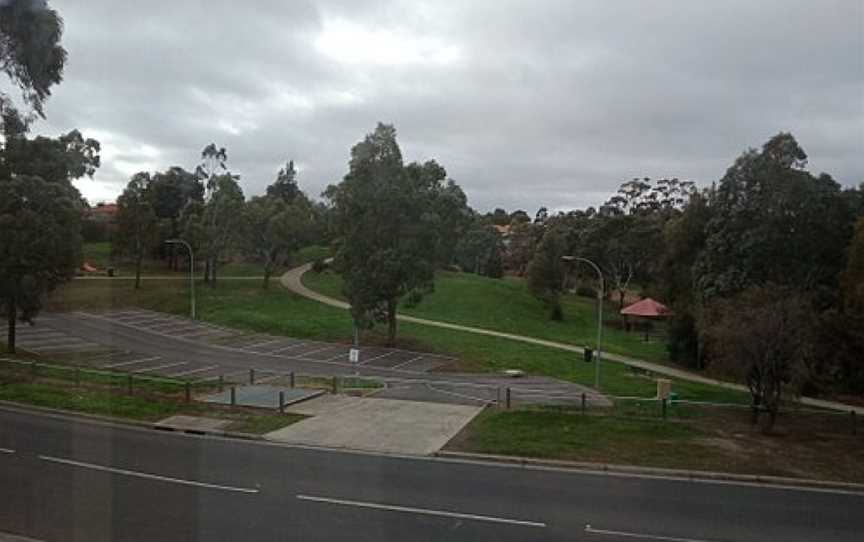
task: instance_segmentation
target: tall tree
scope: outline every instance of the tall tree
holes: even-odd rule
[[[388,344],[395,345],[397,304],[406,295],[410,303],[417,303],[433,286],[436,240],[435,215],[427,212],[433,185],[426,176],[419,177],[406,173],[394,126],[379,123],[375,130],[352,148],[349,171],[339,185],[328,189],[327,193],[333,202],[340,247],[335,258],[335,268],[343,274],[345,293],[351,304],[352,315],[358,327],[369,327],[378,320],[388,324]],[[430,164],[425,168],[431,172],[436,167]]]
[[[751,286],[773,282],[804,290],[826,287],[836,290],[838,276],[843,268],[845,247],[851,235],[852,216],[838,185],[830,176],[823,174],[816,177],[804,170],[808,158],[791,134],[781,133],[772,138],[758,151],[752,149],[745,153],[729,168],[717,187],[712,207],[712,218],[707,227],[706,245],[696,264],[697,286],[703,298],[732,295]]]
[[[19,88],[24,102],[32,111],[21,116],[6,93],[0,91],[0,114],[4,127],[8,123],[26,125],[34,113],[44,118],[43,107],[44,101],[51,95],[51,87],[61,82],[67,53],[60,44],[63,28],[62,20],[55,10],[49,8],[45,0],[8,0],[0,3],[0,65],[13,84]]]
[[[808,302],[793,290],[776,285],[748,288],[734,297],[713,300],[707,311],[707,348],[715,371],[726,374],[744,382],[752,394],[755,423],[763,409],[767,414],[762,426],[765,433],[771,432],[785,391],[797,393],[805,380],[808,364],[813,355],[813,321]]]
[[[0,306],[6,314],[8,323],[7,350],[13,354],[16,349],[16,322],[20,320],[30,322],[39,312],[44,296],[73,276],[80,262],[80,204],[63,183],[49,182],[37,177],[17,176],[10,179],[0,179]]]
[[[296,178],[297,174],[293,160],[290,160],[284,168],[280,169],[274,182],[266,188],[266,192],[268,196],[279,198],[289,204],[293,202],[296,197],[301,194]]]
[[[555,227],[546,231],[528,267],[527,274],[527,284],[529,291],[549,309],[551,320],[563,320],[563,314],[560,302],[560,296],[564,285],[565,271],[562,259],[567,253],[567,242],[563,231]]]
[[[477,224],[474,228],[470,229],[459,241],[455,248],[455,261],[465,271],[494,278],[500,278],[503,274],[503,245],[500,234],[493,228],[487,225]]]
[[[148,192],[151,179],[149,173],[139,172],[132,177],[124,191],[117,201],[118,209],[116,221],[117,225],[113,248],[119,253],[128,255],[133,257],[135,262],[135,289],[139,289],[141,280],[141,268],[143,259],[159,242],[158,219],[153,209]]]
[[[244,196],[235,176],[230,174],[223,174],[215,177],[210,183],[213,187],[209,198],[204,204],[192,203],[185,208],[182,218],[184,225],[184,239],[199,251],[205,262],[205,282],[211,286],[215,286],[218,267],[226,253],[239,238],[242,231],[243,221]]]
[[[289,203],[279,196],[270,194],[253,198],[245,204],[244,250],[263,264],[264,274],[263,289],[269,288],[269,280],[276,266],[289,263],[291,254],[299,248],[308,237],[314,222],[312,205],[302,192]]]

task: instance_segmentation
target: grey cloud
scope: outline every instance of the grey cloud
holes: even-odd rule
[[[287,158],[299,162],[301,186],[314,196],[345,173],[350,147],[380,121],[395,123],[407,159],[437,158],[466,190],[475,208],[559,208],[597,205],[629,177],[672,175],[707,183],[719,178],[739,153],[781,130],[792,131],[811,156],[811,169],[828,172],[848,185],[864,180],[864,29],[864,4],[842,0],[818,4],[800,1],[745,2],[637,1],[626,2],[518,1],[426,2],[341,1],[313,2],[136,2],[56,0],[50,3],[66,20],[64,43],[71,53],[65,79],[47,105],[48,121],[37,128],[50,133],[77,127],[98,132],[117,153],[102,166],[92,187],[122,189],[130,166],[194,166],[201,148],[211,140],[228,147],[232,170],[240,173],[246,195],[261,193]],[[334,60],[316,47],[316,39],[335,24],[369,32],[394,54],[393,47],[413,47],[412,42],[387,43],[415,36],[418,59],[397,63]],[[445,48],[444,61],[433,56],[435,47]]]

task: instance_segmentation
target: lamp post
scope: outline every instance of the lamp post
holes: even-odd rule
[[[586,258],[564,255],[561,259],[566,262],[582,262],[591,266],[597,273],[600,283],[600,288],[598,292],[598,316],[597,339],[597,352],[595,368],[595,388],[600,391],[601,357],[602,325],[603,295],[605,291],[605,282],[603,274],[598,265],[592,261]]]
[[[194,321],[196,318],[196,302],[194,280],[194,255],[193,250],[189,243],[181,239],[171,239],[166,241],[167,244],[177,245],[181,245],[185,246],[189,253],[190,259],[189,275],[191,298],[191,317]]]

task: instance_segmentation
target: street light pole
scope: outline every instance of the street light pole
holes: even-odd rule
[[[185,246],[189,253],[190,259],[189,275],[191,299],[191,316],[192,320],[196,320],[196,303],[194,277],[194,253],[192,248],[189,243],[181,239],[171,239],[166,241],[167,244],[177,245],[178,244]]]
[[[566,262],[582,262],[591,266],[597,273],[600,283],[600,289],[598,292],[598,317],[597,340],[597,357],[595,367],[595,388],[600,392],[601,360],[602,351],[601,347],[603,318],[602,314],[603,308],[603,297],[605,290],[605,280],[602,272],[598,265],[592,261],[586,258],[571,256],[562,256],[562,260]]]

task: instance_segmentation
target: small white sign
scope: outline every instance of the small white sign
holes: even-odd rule
[[[349,361],[352,363],[357,364],[359,361],[360,353],[359,349],[354,348],[350,348],[352,349],[349,349]]]

